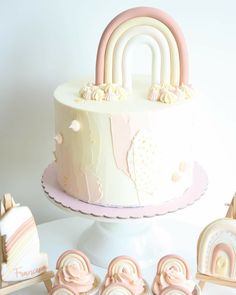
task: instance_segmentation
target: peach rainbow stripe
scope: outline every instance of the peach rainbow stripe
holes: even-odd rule
[[[7,252],[11,250],[11,249],[14,245],[21,237],[26,231],[33,227],[37,227],[36,226],[34,219],[31,217],[22,224],[8,240],[7,240],[6,244],[6,248]]]
[[[24,260],[24,257],[29,257],[29,254],[35,253],[35,251],[40,249],[37,249],[38,241],[37,232],[36,228],[30,228],[15,244],[7,254],[7,261],[8,267],[9,269],[13,267],[15,265],[19,265],[20,261]]]
[[[180,67],[180,75],[179,84],[188,84],[188,62],[187,51],[184,38],[182,33],[179,27],[175,21],[167,14],[161,10],[148,7],[138,7],[123,12],[117,16],[109,23],[102,36],[100,42],[98,49],[97,55],[96,70],[96,84],[98,85],[106,82],[105,72],[105,58],[107,53],[109,56],[109,51],[107,47],[111,37],[113,36],[113,34],[118,27],[124,23],[135,18],[144,17],[153,19],[158,21],[168,28],[172,34],[177,44]],[[138,25],[146,25],[145,23],[141,23]],[[110,76],[109,71],[106,75]]]

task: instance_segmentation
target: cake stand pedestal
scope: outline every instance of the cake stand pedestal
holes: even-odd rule
[[[53,163],[48,166],[43,175],[42,180],[42,186],[49,200],[55,205],[71,214],[80,215],[95,221],[82,235],[78,243],[78,248],[86,254],[94,265],[106,268],[111,260],[115,257],[121,255],[126,255],[135,257],[144,268],[156,263],[157,255],[160,257],[172,251],[172,243],[171,238],[166,230],[158,226],[158,218],[162,215],[182,209],[192,204],[200,198],[206,190],[208,182],[206,173],[196,162],[194,166],[193,182],[191,187],[180,197],[161,204],[161,205],[132,208],[118,208],[106,207],[85,203],[66,194],[59,186],[56,179],[55,164]],[[71,228],[72,232],[74,227],[81,225],[75,224]]]

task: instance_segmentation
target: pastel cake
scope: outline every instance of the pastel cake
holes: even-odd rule
[[[139,7],[122,12],[109,23],[101,38],[97,53],[96,72],[96,81],[86,85],[86,81],[69,82],[58,87],[55,92],[55,133],[56,148],[55,155],[57,180],[63,190],[70,195],[85,202],[106,206],[132,207],[158,204],[181,196],[192,184],[193,166],[191,139],[192,133],[192,91],[188,79],[188,62],[187,51],[183,35],[179,27],[171,17],[159,9],[144,7]],[[150,49],[152,56],[152,67],[151,78],[142,76],[133,79],[132,72],[132,58],[134,50],[140,45],[144,45]],[[144,61],[146,56],[140,56]]]

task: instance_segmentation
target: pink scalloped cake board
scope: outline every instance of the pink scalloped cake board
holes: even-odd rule
[[[180,209],[183,209],[187,206],[192,205],[195,201],[199,200],[206,190],[208,183],[208,178],[203,168],[197,163],[194,164],[193,182],[191,187],[184,192],[182,196],[160,204],[161,205],[156,205],[140,207],[108,207],[86,203],[75,198],[62,191],[56,179],[55,163],[51,163],[46,169],[42,177],[42,186],[46,194],[52,201],[61,206],[74,212],[78,212],[82,214],[108,218],[137,218],[152,217],[174,212]]]

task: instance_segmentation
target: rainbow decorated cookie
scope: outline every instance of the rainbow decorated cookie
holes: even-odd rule
[[[107,274],[100,292],[101,295],[114,294],[119,294],[130,295],[128,294],[137,295],[141,295],[148,294],[148,287],[146,283],[142,278],[140,269],[137,263],[131,258],[127,256],[119,256],[111,261],[108,268]],[[118,293],[118,289],[120,293]]]
[[[96,294],[99,288],[100,280],[93,272],[89,259],[81,252],[77,250],[70,250],[63,253],[59,258],[56,265],[57,273],[56,273],[54,286],[52,290],[52,294],[64,294],[62,290],[67,289],[68,294],[84,294],[89,295]]]
[[[126,284],[122,283],[113,283],[104,288],[101,294],[104,295],[118,295],[116,294],[123,295],[134,295],[137,293],[134,293],[132,289],[129,288]]]
[[[162,258],[159,262],[157,268],[157,273],[153,283],[153,287],[152,288],[153,294],[158,295],[199,295],[201,290],[197,287],[195,281],[191,280],[189,267],[185,261],[181,257],[174,255],[167,255]]]
[[[1,231],[2,248],[3,256],[2,254],[1,272],[2,280],[6,282],[20,281],[32,278],[44,273],[48,270],[48,259],[47,254],[40,252],[40,243],[37,229],[33,215],[28,207],[17,205],[14,201],[10,194],[5,194],[1,202],[0,233]]]
[[[228,281],[236,281],[236,220],[231,218],[223,218],[213,222],[206,227],[201,234],[198,241],[198,273]]]

